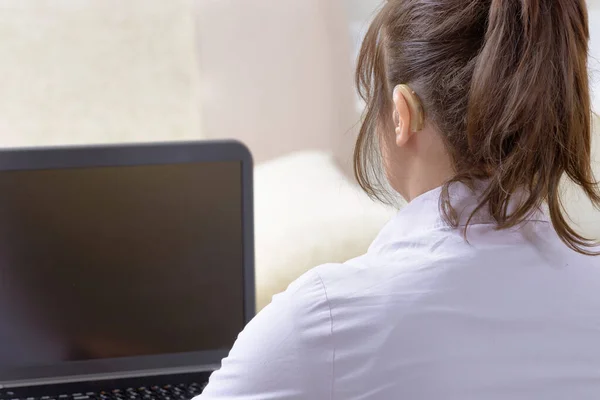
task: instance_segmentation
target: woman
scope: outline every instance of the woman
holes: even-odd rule
[[[596,205],[600,206],[600,194],[591,169],[590,103],[587,70],[588,23],[585,0],[389,0],[377,15],[365,39],[359,60],[357,82],[368,107],[355,151],[355,169],[359,183],[373,197],[389,199],[377,168],[382,165],[388,184],[410,203],[382,231],[366,255],[341,265],[321,265],[294,283],[247,326],[220,370],[214,374],[201,399],[345,399],[380,400],[403,399],[524,399],[597,399],[600,395],[600,265],[596,244],[575,232],[561,206],[560,180],[565,177],[576,183]]]

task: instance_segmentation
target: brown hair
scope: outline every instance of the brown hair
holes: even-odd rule
[[[441,132],[455,168],[455,177],[443,187],[440,206],[446,221],[456,227],[458,222],[450,201],[449,186],[456,181],[470,185],[480,179],[488,182],[476,212],[486,207],[497,222],[498,230],[517,226],[546,202],[554,228],[561,239],[571,248],[583,254],[599,255],[593,248],[597,243],[576,232],[569,224],[561,201],[560,182],[565,174],[583,190],[596,207],[600,207],[600,192],[591,168],[591,109],[587,66],[589,37],[587,11],[584,0],[389,0],[376,16],[367,33],[359,57],[356,78],[359,93],[366,103],[364,119],[356,145],[354,159],[355,176],[367,194],[384,201],[388,200],[378,173],[382,163],[372,160],[377,154],[378,128],[383,120],[391,120],[393,86],[403,83],[410,85],[422,101],[429,122]],[[508,211],[509,203],[517,189],[525,189],[526,196],[513,211]]]

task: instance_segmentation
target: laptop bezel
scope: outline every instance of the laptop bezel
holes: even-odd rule
[[[80,146],[1,149],[0,154],[0,171],[6,171],[131,166],[171,164],[182,164],[204,162],[240,162],[241,170],[242,198],[243,272],[244,288],[244,323],[248,322],[255,314],[254,235],[253,204],[253,161],[250,153],[244,145],[235,141],[202,141],[200,142],[182,142]],[[57,365],[0,370],[0,388],[59,383],[171,374],[214,370],[230,349],[216,349],[208,351],[125,358],[62,363]]]

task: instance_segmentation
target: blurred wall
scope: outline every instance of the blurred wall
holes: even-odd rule
[[[192,0],[1,0],[0,5],[0,92],[0,146],[23,146],[60,144],[172,140],[200,137],[200,124],[197,103],[198,73],[195,52]]]
[[[201,74],[201,108],[204,134],[207,138],[235,137],[248,144],[258,162],[299,150],[316,149],[333,152],[341,164],[349,169],[356,125],[359,119],[359,112],[354,101],[353,66],[347,22],[342,0],[196,0],[198,56]]]

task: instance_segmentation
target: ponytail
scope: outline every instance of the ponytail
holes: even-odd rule
[[[600,206],[600,194],[591,168],[591,110],[587,66],[589,36],[585,0],[492,0],[484,45],[477,59],[470,89],[467,116],[467,135],[469,148],[476,164],[489,171],[491,179],[481,205],[488,204],[491,213],[499,223],[500,229],[513,227],[546,202],[552,222],[558,234],[569,247],[585,254],[595,254],[589,249],[597,244],[579,234],[567,223],[560,193],[561,179],[565,174],[584,191],[596,206]],[[521,188],[527,189],[527,197],[508,215],[508,204],[513,194]]]
[[[381,159],[377,154],[377,127],[389,117],[391,90],[396,84],[407,83],[418,92],[429,121],[442,135],[456,171],[455,177],[443,187],[440,207],[445,219],[453,226],[460,225],[450,200],[449,187],[453,182],[473,183],[482,180],[489,183],[474,214],[485,208],[497,222],[499,229],[514,228],[545,204],[557,233],[569,247],[583,254],[596,255],[595,242],[577,233],[568,222],[561,198],[561,181],[566,176],[581,188],[596,207],[600,207],[600,191],[591,168],[591,109],[587,66],[589,31],[585,0],[387,0],[378,14],[363,44],[357,70],[357,81],[367,107],[355,152],[356,175],[361,186],[374,197],[380,198],[381,187],[371,172]]]

